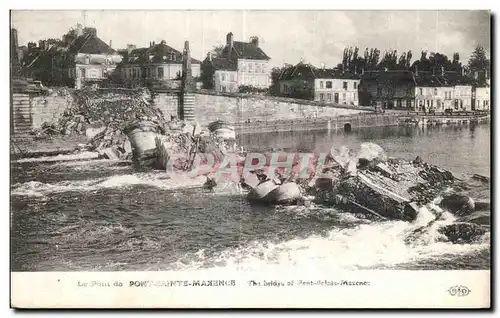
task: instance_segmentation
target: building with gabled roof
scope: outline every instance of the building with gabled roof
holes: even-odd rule
[[[123,61],[120,65],[120,74],[122,79],[127,86],[135,87],[140,86],[148,86],[152,84],[156,84],[171,85],[172,81],[179,80],[182,74],[183,53],[167,44],[163,39],[160,43],[150,42],[150,46],[146,48],[135,48],[129,45],[129,50],[123,53],[124,57]],[[191,65],[192,75],[195,79],[200,76],[201,61],[191,58]]]
[[[259,45],[259,37],[251,37],[249,42],[234,41],[233,33],[229,32],[226,37],[226,44],[222,51],[221,56],[215,58],[209,53],[203,63],[203,67],[204,77],[213,78],[214,90],[222,92],[237,92],[240,86],[249,86],[261,89],[269,89],[271,69],[269,66],[270,57],[265,53]]]
[[[56,39],[40,40],[38,46],[34,43],[28,43],[28,50],[23,62],[26,74],[49,85],[66,85],[78,88],[85,86],[102,86],[104,82],[108,81],[110,76],[114,71],[117,65],[121,60],[121,56],[109,45],[100,39],[95,28],[84,28],[82,25],[78,24],[76,29],[69,32],[63,36],[62,40]]]
[[[279,80],[279,91],[281,96],[285,96],[306,99],[335,104],[358,105],[359,101],[358,95],[359,75],[332,68],[324,68],[326,67],[317,68],[314,66],[301,61],[294,66],[285,68],[280,75]]]

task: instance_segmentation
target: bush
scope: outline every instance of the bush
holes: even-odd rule
[[[260,88],[248,85],[242,85],[238,87],[238,92],[241,93],[266,93],[268,92],[268,88]]]

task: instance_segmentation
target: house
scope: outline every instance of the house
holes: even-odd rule
[[[279,76],[279,95],[294,98],[314,100],[315,81],[316,77],[315,67],[302,61],[300,61],[297,65],[285,68]]]
[[[85,86],[101,86],[108,82],[109,78],[122,58],[112,47],[100,39],[95,28],[84,28],[79,23],[76,29],[69,32],[63,36],[62,40],[56,39],[40,40],[37,48],[36,43],[28,43],[28,51],[24,61],[25,73],[29,76],[47,83],[51,85],[66,85],[78,88]]]
[[[328,69],[324,67],[319,69],[310,64],[306,64],[301,61],[297,65],[288,68],[283,71],[279,78],[279,92],[281,96],[286,96],[295,98],[310,99],[323,102],[338,104],[359,105],[358,90],[358,86],[360,82],[359,76],[355,74],[335,69]]]
[[[355,74],[347,72],[343,72],[340,70],[322,68],[316,71],[316,77],[314,81],[314,100],[319,101],[338,104],[359,105],[358,88],[360,81],[359,76]]]
[[[251,37],[249,42],[234,41],[233,34],[231,31],[226,37],[226,44],[222,51],[221,56],[213,58],[210,52],[204,62],[203,72],[205,73],[205,77],[210,77],[213,81],[213,87],[216,91],[225,92],[237,92],[240,86],[249,86],[260,89],[267,89],[270,84],[270,76],[271,70],[269,64],[270,57],[259,46],[259,37]]]
[[[475,87],[475,97],[474,102],[475,102],[473,110],[490,110],[490,98],[491,100],[490,93],[490,87]]]
[[[485,72],[474,72],[473,100],[472,110],[481,110],[490,111],[490,82],[489,73]]]
[[[100,39],[97,35],[97,30],[94,28],[86,28],[82,35],[81,26],[77,27],[77,38],[70,44],[69,51],[73,57],[70,64],[67,69],[69,78],[74,80],[74,84],[75,88],[80,88],[86,86],[101,86],[103,82],[107,81],[116,68],[117,64],[121,62],[122,57],[109,45]]]
[[[414,109],[414,101],[416,83],[412,72],[408,70],[381,70],[379,71],[362,71],[360,83],[358,88],[359,94],[360,104],[364,106],[374,106],[386,109],[398,108],[403,109]]]
[[[442,68],[438,71],[419,71],[417,66],[412,70],[393,70],[395,71],[384,70],[364,72],[360,85],[360,97],[362,105],[370,105],[380,107],[387,109],[405,109],[421,111],[433,110],[437,112],[443,112],[446,110],[471,110],[472,86],[470,80],[463,74],[452,71],[446,71]]]
[[[183,53],[166,44],[166,40],[162,40],[158,45],[154,42],[150,42],[150,46],[146,48],[137,48],[129,45],[126,52],[121,52],[124,56],[123,60],[119,67],[121,79],[124,84],[129,87],[148,86],[152,84],[161,84],[169,86],[173,84],[176,80],[180,80],[182,73]],[[192,76],[197,79],[200,75],[201,61],[191,58],[191,64]]]
[[[443,67],[438,72],[434,71],[431,72],[427,71],[419,71],[415,66],[414,77],[416,85],[415,90],[415,111],[428,111],[443,112],[446,110],[452,109],[454,105],[454,100],[455,84],[460,80],[453,77],[450,78],[450,75],[457,75],[453,72],[445,72]]]

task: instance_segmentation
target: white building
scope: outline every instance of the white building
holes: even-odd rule
[[[270,74],[271,70],[269,64],[270,57],[259,47],[259,41],[258,37],[252,37],[249,42],[234,41],[231,31],[226,38],[226,45],[223,50],[222,55],[216,59],[212,59],[210,53],[205,60],[210,66],[207,72],[213,71],[214,89],[221,92],[237,92],[240,86],[249,86],[261,89],[267,89],[270,85]]]
[[[296,65],[288,67],[280,76],[279,83],[280,91],[280,95],[297,98],[310,99],[326,103],[352,105],[359,105],[358,87],[361,80],[358,75],[333,69],[317,68],[309,64],[301,62]]]
[[[454,105],[453,109],[455,110],[462,111],[471,111],[472,109],[472,85],[455,85],[454,88],[454,95],[453,97],[454,101]]]
[[[475,90],[475,102],[474,109],[477,110],[490,110],[490,87],[476,87]]]
[[[327,70],[323,70],[317,75],[321,77],[314,80],[314,100],[330,103],[338,104],[359,105],[358,88],[360,80],[358,79],[353,79],[352,76],[343,76],[339,74],[324,72]]]

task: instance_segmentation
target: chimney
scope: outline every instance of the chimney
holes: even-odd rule
[[[160,43],[160,44],[165,45],[166,45],[166,41],[164,40],[163,39]]]
[[[112,48],[112,40],[110,40],[109,43],[109,47]]]
[[[43,40],[39,40],[39,47],[42,51],[43,50],[47,49],[47,41]]]
[[[210,61],[212,61],[212,53],[210,52],[209,51],[207,55],[208,61],[212,62]]]
[[[250,43],[254,45],[255,47],[259,47],[259,38],[255,36],[254,36],[250,38]]]
[[[231,32],[229,32],[226,37],[226,45],[228,48],[228,58],[230,58],[233,48],[234,42],[233,37],[233,33]]]
[[[77,24],[76,28],[75,32],[76,30],[76,36],[78,37],[83,35],[83,26],[81,24]]]

